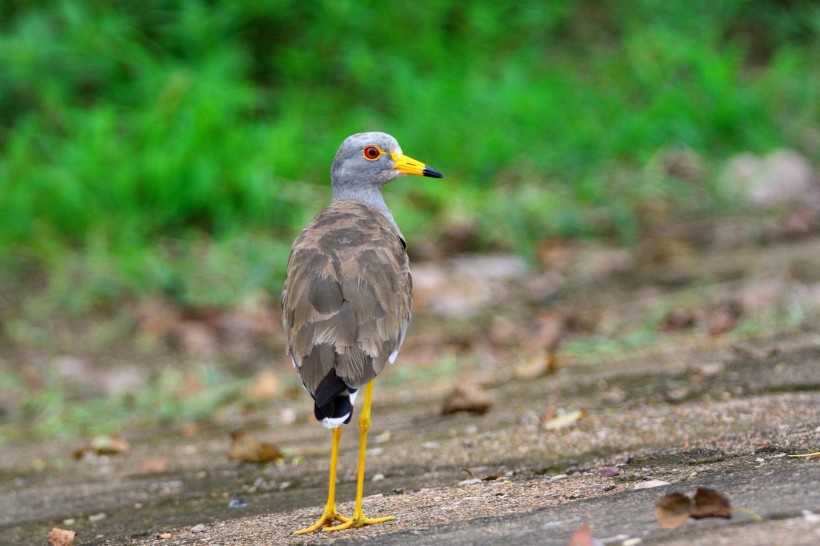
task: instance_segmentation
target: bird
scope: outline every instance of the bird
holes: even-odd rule
[[[343,141],[333,160],[331,168],[332,200],[298,235],[290,253],[282,294],[282,318],[288,354],[314,404],[314,417],[332,432],[328,497],[322,516],[311,526],[298,530],[294,534],[310,533],[319,530],[334,531],[395,520],[394,515],[370,518],[363,515],[362,504],[367,433],[370,426],[370,409],[374,380],[388,364],[395,363],[410,323],[412,303],[412,280],[406,242],[380,191],[385,185],[404,174],[443,179],[442,173],[432,167],[405,155],[394,137],[382,132],[365,132],[352,135]],[[335,505],[336,470],[342,427],[350,422],[357,399],[363,388],[364,398],[359,417],[359,444],[356,500],[352,517],[340,516]]]

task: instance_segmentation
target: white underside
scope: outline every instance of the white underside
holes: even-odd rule
[[[395,348],[388,358],[388,361],[391,365],[395,363],[399,354],[400,349],[407,331],[409,321],[404,321],[401,330],[400,335],[396,344]]]
[[[321,420],[321,424],[327,428],[332,429],[338,428],[343,425],[350,415],[349,413],[337,418],[325,418]],[[355,407],[355,401],[359,392],[358,390],[352,393],[347,393],[350,398],[351,407]]]

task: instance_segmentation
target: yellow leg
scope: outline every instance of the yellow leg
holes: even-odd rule
[[[363,407],[359,419],[360,433],[360,437],[357,490],[355,508],[351,519],[336,526],[323,528],[326,531],[333,531],[346,529],[352,527],[360,527],[367,525],[375,524],[387,521],[396,520],[395,516],[388,516],[376,518],[368,518],[364,516],[362,506],[365,466],[366,442],[367,435],[370,425],[370,409],[373,385],[373,379],[367,385],[365,389],[365,395]]]
[[[330,465],[330,474],[328,495],[328,499],[322,515],[316,523],[309,527],[294,532],[294,535],[304,534],[314,532],[322,528],[331,526],[336,520],[346,523],[350,521],[350,519],[339,515],[336,510],[335,501],[336,470],[339,444],[341,435],[341,426],[332,430],[333,438]]]

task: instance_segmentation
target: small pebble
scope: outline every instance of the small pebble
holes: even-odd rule
[[[98,514],[93,514],[88,516],[88,520],[93,523],[94,522],[100,521],[106,518],[107,517],[105,513],[96,513]]]
[[[645,489],[652,488],[660,486],[669,485],[669,482],[663,480],[659,480],[655,479],[656,480],[649,480],[637,483],[633,488],[637,490],[640,489]]]
[[[385,479],[385,476],[379,472],[372,477],[372,481],[375,482],[381,481]]]
[[[551,483],[559,481],[565,479],[569,477],[567,474],[556,474],[558,475],[551,476],[548,481]]]
[[[612,477],[616,476],[620,474],[620,469],[616,467],[602,467],[598,470],[601,477]]]
[[[193,533],[200,533],[205,532],[206,528],[207,527],[203,524],[198,524],[189,530]]]
[[[469,479],[463,480],[459,482],[458,483],[459,486],[466,486],[481,483],[482,480],[481,480],[477,478],[471,478],[473,479]]]
[[[637,537],[635,538],[630,538],[622,542],[622,546],[636,546],[642,543],[642,539]]]

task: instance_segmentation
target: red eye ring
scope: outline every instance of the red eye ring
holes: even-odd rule
[[[383,152],[376,146],[368,146],[363,149],[363,156],[368,160],[372,161],[376,160],[381,156]]]

